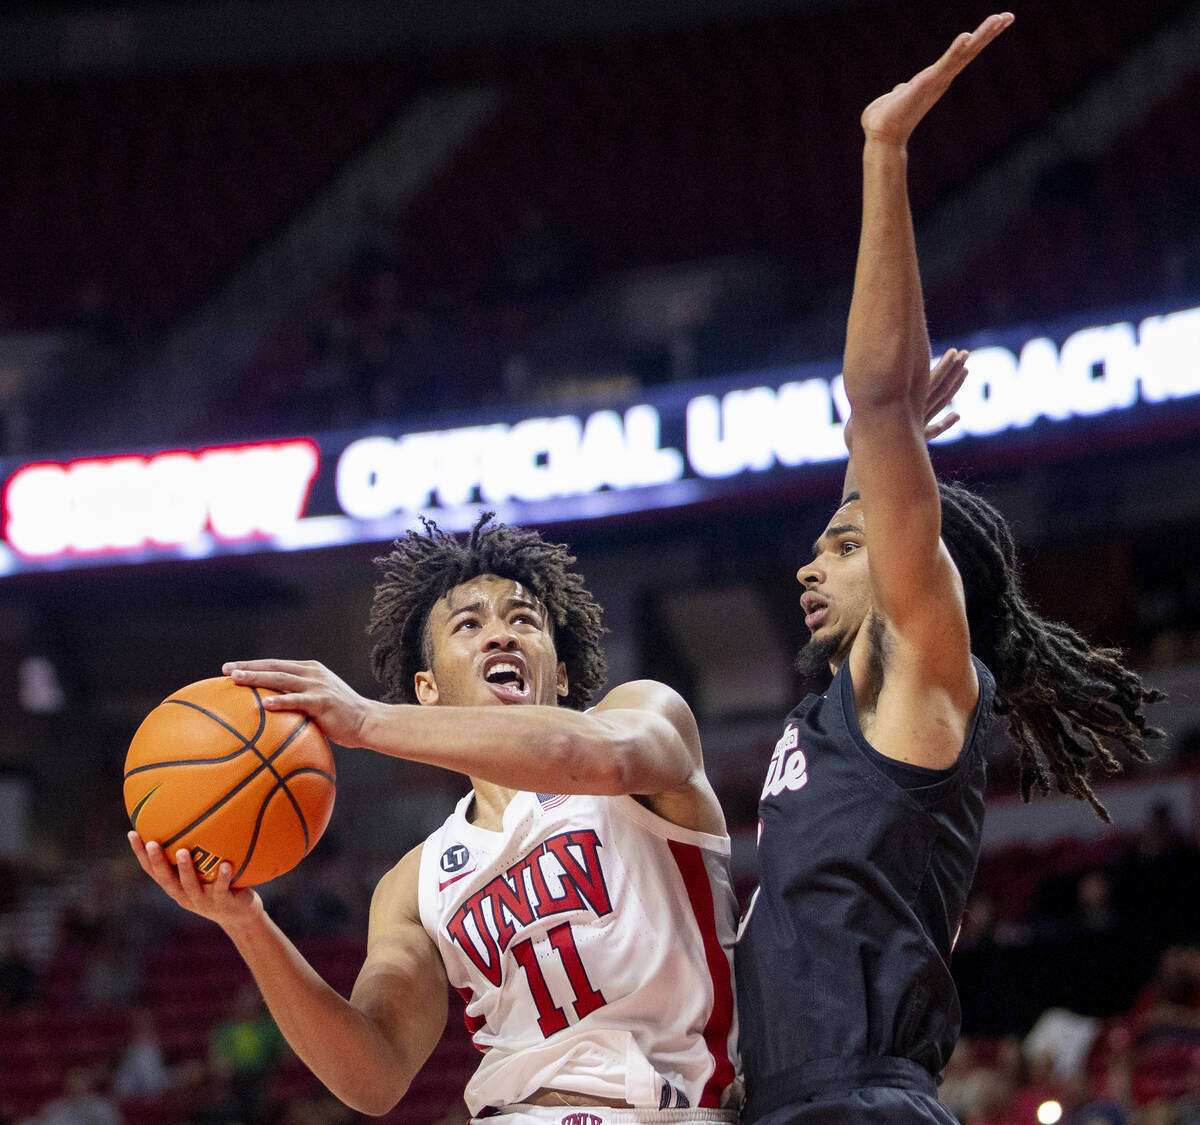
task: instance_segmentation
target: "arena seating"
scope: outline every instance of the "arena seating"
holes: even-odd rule
[[[13,1013],[0,1013],[0,1040],[6,1045],[0,1060],[0,1106],[7,1105],[15,1119],[33,1113],[62,1092],[68,1071],[77,1067],[111,1068],[130,1036],[132,1012],[128,1007],[96,1007],[79,1002],[78,981],[86,952],[76,950],[59,954],[49,971],[42,1003]],[[154,1014],[164,1055],[170,1066],[206,1060],[210,1029],[229,1013],[237,988],[251,978],[227,938],[214,926],[185,924],[148,957],[144,1003]],[[464,1029],[461,1000],[451,991],[447,1032],[399,1110],[377,1120],[410,1123],[435,1120],[461,1105],[461,1092],[478,1056]],[[348,995],[365,952],[361,938],[313,937],[297,942],[305,956],[333,987]],[[196,1108],[201,1091],[183,1086],[151,1100],[127,1099],[120,1104],[127,1125],[175,1125]],[[304,1064],[289,1054],[278,1066],[269,1083],[269,1095],[281,1100],[301,1098],[321,1089]]]
[[[356,61],[199,72],[103,75],[5,82],[0,100],[0,146],[11,156],[0,189],[0,211],[5,217],[5,269],[0,277],[0,302],[12,322],[29,327],[59,326],[74,319],[75,286],[101,281],[121,318],[141,332],[158,333],[203,297],[208,289],[324,187],[333,173],[391,119],[419,82],[413,69],[391,60]]]
[[[1012,320],[1035,321],[1141,302],[1200,298],[1200,226],[1190,207],[1200,188],[1200,154],[1192,121],[1200,90],[1200,75],[1193,75],[1176,91],[1125,132],[1093,162],[1066,166],[1046,183],[1035,202],[1005,230],[976,251],[960,277],[935,289],[927,299],[932,320],[950,330],[977,328],[987,310],[999,307]]]
[[[873,6],[871,34],[863,35],[862,13],[837,6],[801,17],[660,33],[640,38],[550,47],[506,72],[506,97],[497,113],[411,204],[398,225],[392,259],[405,303],[436,301],[452,310],[458,402],[473,403],[495,390],[501,365],[562,305],[558,299],[517,305],[493,292],[495,265],[517,234],[522,213],[532,208],[550,217],[576,243],[592,278],[733,254],[764,254],[788,266],[794,282],[786,304],[795,316],[848,278],[858,224],[858,111],[880,89],[944,46],[944,27],[957,27],[962,13],[949,1],[916,12],[906,4]],[[1048,123],[1134,46],[1183,7],[1177,0],[1096,8],[1074,1],[1021,12],[1020,38],[998,45],[994,70],[965,73],[952,101],[939,108],[915,143],[912,194],[918,221],[1010,147]],[[947,329],[981,328],[989,307],[981,295],[1003,285],[1060,310],[1083,288],[1064,284],[1064,268],[1044,263],[1049,245],[1065,263],[1084,260],[1089,217],[1043,200],[997,245],[989,244],[959,280],[932,295],[933,321]],[[262,391],[266,371],[281,409],[303,380],[305,319],[280,327],[244,385]],[[1090,284],[1118,294],[1130,292],[1125,273],[1097,271]],[[1185,132],[1191,120],[1187,112],[1176,114]],[[891,48],[904,42],[903,62]],[[1065,61],[1059,44],[1073,44]]]
[[[946,27],[958,27],[962,13],[948,0],[930,6],[904,3],[830,8],[802,15],[564,44],[549,42],[504,50],[466,46],[429,58],[361,59],[195,73],[98,75],[6,83],[0,106],[0,143],[15,159],[0,186],[0,208],[8,219],[0,303],[10,323],[32,326],[72,323],[80,289],[98,283],[121,320],[143,339],[163,332],[318,193],[417,91],[435,82],[482,78],[502,84],[507,94],[499,113],[409,208],[396,234],[394,256],[406,293],[477,303],[525,208],[540,207],[568,229],[599,274],[733,253],[766,252],[795,267],[798,304],[847,277],[857,222],[857,112],[867,99],[944,45]],[[1044,124],[1141,39],[1184,7],[1180,0],[1096,6],[1074,0],[1021,12],[1020,38],[996,48],[1004,79],[970,71],[919,141],[912,188],[918,218],[1012,143]],[[1045,282],[1045,256],[1033,250],[1024,262],[1012,245],[1053,246],[1048,236],[1080,225],[1053,212],[1025,218],[1001,245],[983,250],[973,272],[1015,276],[1010,288],[1061,299],[1064,287]],[[500,320],[463,311],[465,366],[500,333],[518,336],[539,318]],[[1185,168],[1190,118],[1179,101],[1163,167]],[[1129,168],[1128,153],[1115,153],[1113,171]]]

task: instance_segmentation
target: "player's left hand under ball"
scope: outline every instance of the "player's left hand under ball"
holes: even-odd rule
[[[256,916],[262,909],[261,899],[252,888],[231,889],[232,864],[222,862],[214,882],[206,883],[199,878],[187,849],[179,849],[173,866],[157,841],[144,842],[136,831],[129,831],[128,838],[133,852],[143,870],[181,907],[215,922],[227,929]]]

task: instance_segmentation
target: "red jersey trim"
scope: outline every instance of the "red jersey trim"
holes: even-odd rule
[[[702,938],[708,971],[713,990],[713,1006],[704,1030],[704,1038],[715,1067],[701,1095],[700,1107],[718,1108],[723,1091],[735,1080],[735,1068],[729,1054],[729,1037],[732,1026],[734,1005],[730,963],[718,935],[712,890],[701,850],[695,846],[667,840],[679,871]]]

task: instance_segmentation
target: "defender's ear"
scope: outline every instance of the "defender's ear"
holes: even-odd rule
[[[414,681],[415,692],[419,704],[423,706],[437,705],[440,700],[440,694],[432,670],[423,670],[415,674]]]
[[[569,691],[568,681],[565,663],[560,661],[557,666],[556,673],[556,692],[559,697],[565,697]]]

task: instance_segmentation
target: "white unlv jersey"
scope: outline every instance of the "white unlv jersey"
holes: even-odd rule
[[[680,829],[631,798],[518,793],[506,808],[501,833],[479,828],[466,820],[474,794],[465,796],[443,826],[423,843],[418,901],[422,922],[440,951],[450,982],[466,1000],[466,1025],[484,1056],[464,1094],[471,1113],[516,1102],[544,1086],[647,1108],[718,1107],[735,1099],[735,1009],[732,986],[732,951],[737,915],[729,868],[729,838]]]

